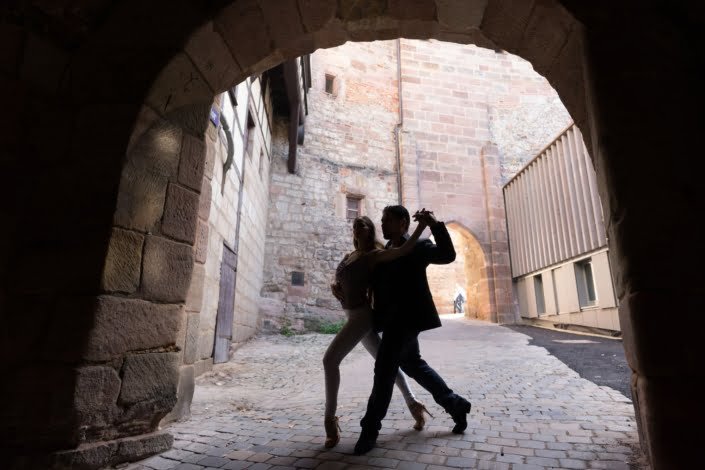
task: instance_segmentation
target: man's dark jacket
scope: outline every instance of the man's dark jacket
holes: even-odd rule
[[[372,287],[376,330],[382,330],[388,328],[406,328],[418,332],[439,327],[441,323],[430,290],[425,270],[429,264],[449,264],[455,260],[456,254],[449,234],[444,224],[440,222],[431,228],[436,244],[427,239],[418,241],[411,253],[390,262],[378,264],[373,272],[371,283]],[[389,248],[391,242],[386,245]]]

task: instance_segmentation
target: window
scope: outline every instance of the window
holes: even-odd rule
[[[595,290],[593,272],[591,258],[574,263],[579,302],[581,308],[595,306],[597,298]]]
[[[359,196],[348,195],[346,198],[346,218],[348,221],[352,221],[360,215],[361,215],[361,202],[362,198]]]
[[[545,313],[545,304],[543,287],[542,276],[541,274],[534,276],[534,286],[536,305],[538,315]]]
[[[326,74],[325,77],[325,92],[329,94],[335,94],[335,81],[336,77],[335,76],[330,74]]]
[[[304,272],[294,271],[291,274],[291,285],[294,286],[304,286]]]

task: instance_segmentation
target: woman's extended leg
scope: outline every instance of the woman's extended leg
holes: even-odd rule
[[[371,314],[368,309],[357,309],[346,313],[348,314],[348,320],[331,342],[323,357],[323,361],[325,376],[325,386],[326,394],[325,417],[334,417],[337,407],[337,399],[340,380],[339,366],[342,361],[350,352],[371,329]]]
[[[332,448],[340,441],[338,418],[336,414],[338,393],[340,381],[339,365],[347,354],[357,345],[365,334],[371,330],[371,313],[368,308],[346,311],[348,320],[331,342],[324,355],[323,361],[325,377],[325,390],[326,396],[324,422],[326,433],[325,448]]]

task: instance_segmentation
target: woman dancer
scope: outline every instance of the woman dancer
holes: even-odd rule
[[[376,357],[380,339],[373,329],[369,290],[370,274],[377,264],[391,261],[411,252],[416,242],[426,226],[421,218],[415,231],[409,239],[400,247],[388,249],[379,249],[376,244],[375,226],[367,216],[356,217],[353,226],[353,243],[355,250],[345,256],[336,269],[336,282],[331,285],[334,294],[341,302],[347,317],[347,322],[331,342],[323,358],[325,377],[326,400],[324,422],[326,433],[325,448],[333,448],[340,440],[338,417],[336,416],[337,400],[340,378],[339,366],[343,359],[360,341],[372,356]],[[405,376],[401,370],[397,374],[396,384],[400,390],[415,421],[414,429],[421,430],[425,424],[424,411],[430,415],[424,404],[418,401],[410,389]],[[418,211],[413,218],[417,221]]]

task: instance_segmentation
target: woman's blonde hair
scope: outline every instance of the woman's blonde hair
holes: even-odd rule
[[[376,239],[376,229],[374,224],[370,218],[366,216],[359,216],[354,220],[353,225],[358,221],[362,222],[369,230],[369,239],[375,248],[381,248],[384,246]],[[353,244],[356,249],[358,248],[358,244],[357,240],[353,237]]]

